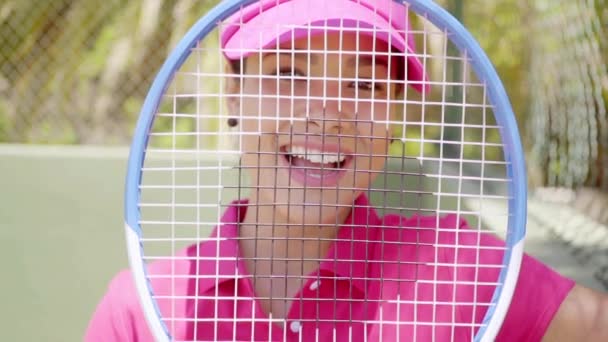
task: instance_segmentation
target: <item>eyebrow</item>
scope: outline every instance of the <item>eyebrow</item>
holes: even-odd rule
[[[368,55],[364,55],[357,58],[352,58],[348,60],[348,65],[353,67],[362,66],[372,66],[377,65],[384,66],[387,70],[389,67],[389,62],[387,56],[378,56]]]
[[[281,49],[275,52],[271,51],[267,52],[262,56],[262,60],[270,56],[282,56],[291,57],[307,62],[310,55],[310,63],[313,64],[318,62],[319,58],[318,54],[306,53],[302,53],[308,51],[305,49],[301,49],[293,47],[289,52],[285,49]],[[371,66],[377,65],[385,67],[388,71],[389,67],[389,62],[388,57],[384,56],[363,55],[355,58],[349,58],[348,65],[352,67]]]

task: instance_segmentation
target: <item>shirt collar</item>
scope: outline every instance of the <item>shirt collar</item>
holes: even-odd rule
[[[374,248],[376,244],[382,222],[364,194],[362,194],[354,202],[351,212],[338,232],[338,238],[330,247],[325,260],[320,263],[320,271],[332,273],[341,278],[350,279],[354,287],[363,292],[367,289],[368,269],[368,260],[372,257]],[[239,260],[238,235],[238,223],[241,222],[247,209],[247,200],[233,202],[225,211],[217,227],[208,238],[198,244],[192,246],[187,250],[188,255],[198,261],[197,267],[199,295],[204,293],[229,280],[234,280],[242,276],[246,276],[244,264]]]
[[[190,246],[187,251],[188,256],[193,260],[197,260],[196,269],[191,271],[198,276],[198,294],[200,295],[217,286],[227,281],[236,279],[239,275],[239,269],[244,269],[239,260],[238,241],[238,223],[241,222],[246,211],[247,200],[234,201],[225,211],[218,224],[209,237],[203,239],[200,243]]]

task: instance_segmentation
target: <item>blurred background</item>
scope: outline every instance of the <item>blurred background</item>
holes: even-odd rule
[[[122,195],[128,147],[142,101],[166,56],[195,21],[216,4],[216,0],[45,0],[0,0],[0,266],[4,270],[0,288],[0,320],[6,324],[0,335],[15,341],[80,341],[86,325],[113,274],[127,265],[122,226]],[[462,21],[485,49],[504,82],[517,115],[527,158],[530,185],[529,250],[563,273],[599,290],[608,287],[608,0],[502,0],[484,1],[440,0],[441,4]]]

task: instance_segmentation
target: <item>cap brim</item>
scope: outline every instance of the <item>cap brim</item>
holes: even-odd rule
[[[429,90],[423,65],[417,57],[412,46],[414,42],[407,42],[405,37],[410,37],[407,31],[401,34],[383,17],[369,8],[349,0],[331,0],[332,4],[322,1],[322,10],[315,6],[314,1],[289,1],[267,9],[262,9],[258,6],[251,6],[248,13],[241,12],[226,22],[227,28],[222,35],[221,40],[224,56],[230,60],[236,60],[244,58],[254,52],[275,47],[276,45],[308,35],[321,33],[331,30],[350,30],[370,35],[387,43],[407,57],[406,77],[412,87],[420,92],[424,92]]]

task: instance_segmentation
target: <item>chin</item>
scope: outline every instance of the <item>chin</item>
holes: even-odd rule
[[[350,209],[347,205],[337,210],[335,204],[331,206],[324,206],[312,204],[302,205],[289,204],[291,205],[277,207],[277,212],[274,214],[283,217],[284,217],[289,225],[298,228],[301,226],[305,227],[308,226],[312,227],[325,226],[338,226],[343,222],[339,222],[340,217],[346,217],[346,215],[339,215],[339,213],[350,212]]]

